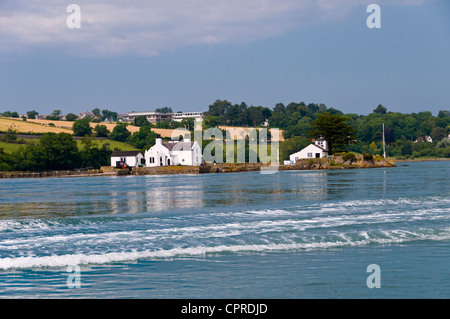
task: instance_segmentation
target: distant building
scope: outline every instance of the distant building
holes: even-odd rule
[[[165,120],[167,120],[171,121],[172,119],[172,113],[162,113],[154,111],[147,111],[145,112],[131,112],[124,115],[123,120],[129,122],[133,122],[136,117],[141,116],[145,116],[150,123],[156,123],[161,122]]]
[[[184,119],[189,118],[193,118],[196,120],[203,120],[203,112],[190,112],[168,113],[162,113],[154,111],[143,111],[141,112],[130,112],[122,115],[121,117],[122,121],[133,122],[137,116],[145,116],[150,123],[156,123],[161,122],[165,120],[180,122]]]
[[[327,157],[328,155],[328,146],[327,141],[322,138],[320,138],[315,140],[314,144],[311,144],[304,148],[298,152],[291,155],[289,156],[291,164],[295,164],[299,159],[305,159],[320,158]]]
[[[157,138],[155,145],[145,152],[145,161],[147,167],[164,166],[178,165],[195,166],[200,166],[203,160],[201,147],[196,141],[192,142],[190,138],[186,138],[182,141],[171,141],[167,143],[162,143],[162,138]]]
[[[414,142],[416,143],[419,142],[427,142],[432,143],[433,141],[431,137],[426,135],[426,136],[423,137],[423,136],[418,137]]]
[[[94,118],[95,116],[96,115],[92,112],[88,111],[84,112],[82,112],[78,113],[78,119],[82,119],[86,117],[90,117]]]
[[[115,167],[120,168],[124,166],[133,167],[140,166],[145,164],[144,155],[139,151],[114,151],[111,155],[111,166]]]
[[[172,113],[172,120],[177,122],[181,122],[184,119],[188,118],[192,118],[199,121],[203,120],[203,112],[180,112],[178,113]]]

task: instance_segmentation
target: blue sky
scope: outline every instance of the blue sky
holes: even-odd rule
[[[406,113],[429,111],[450,110],[450,2],[445,0],[399,0],[395,1],[329,0],[274,0],[218,1],[214,0],[126,1],[112,0],[63,2],[58,0],[43,0],[31,5],[25,0],[3,0],[0,4],[0,112],[8,110],[22,112],[36,110],[45,115],[59,108],[65,113],[91,110],[96,107],[121,113],[169,106],[175,111],[204,111],[217,99],[226,99],[234,103],[245,102],[249,105],[260,105],[272,108],[280,102],[286,105],[291,102],[322,103],[349,113],[368,114],[380,103],[392,111]],[[66,7],[71,3],[78,3],[81,9],[81,29],[68,29]],[[368,29],[366,6],[375,2],[381,7],[381,29]]]

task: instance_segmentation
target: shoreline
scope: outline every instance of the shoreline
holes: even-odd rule
[[[425,158],[423,159],[420,158],[416,159],[396,159],[393,161],[398,162],[417,162],[434,161],[450,161],[450,158]]]
[[[241,172],[261,171],[266,173],[272,169],[276,171],[298,171],[331,170],[397,167],[396,163],[435,161],[450,161],[450,158],[408,159],[387,159],[379,158],[367,161],[360,158],[352,162],[344,162],[341,156],[333,156],[329,158],[313,159],[300,159],[296,164],[272,166],[270,164],[256,163],[233,163],[207,164],[199,166],[172,166],[150,167],[143,167],[124,169],[118,169],[108,166],[101,167],[100,169],[84,169],[66,170],[35,172],[9,171],[0,171],[0,179],[7,178],[35,178],[58,177],[88,177],[111,176],[174,175],[219,174]]]
[[[263,173],[268,173],[272,170],[277,171],[326,170],[358,169],[367,168],[395,167],[397,166],[393,160],[387,159],[377,159],[366,161],[360,158],[354,161],[350,161],[344,162],[340,156],[325,158],[304,159],[298,160],[296,164],[290,165],[274,165],[259,163],[235,163],[207,164],[199,166],[171,166],[149,167],[143,167],[123,169],[118,169],[108,166],[101,167],[100,169],[76,170],[66,170],[35,172],[0,172],[0,179],[5,178],[34,178],[57,177],[121,176],[142,175],[175,175],[198,174],[218,174],[240,172],[260,171]]]

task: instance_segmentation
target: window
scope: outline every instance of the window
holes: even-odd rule
[[[155,163],[155,158],[154,157],[150,157],[149,162],[151,163]]]
[[[312,156],[313,158],[312,153],[307,153],[307,157],[310,158],[312,158]]]

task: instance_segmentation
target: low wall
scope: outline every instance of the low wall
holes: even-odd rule
[[[10,172],[4,171],[0,172],[0,178],[30,178],[51,177],[65,177],[70,176],[74,177],[79,176],[92,176],[103,175],[103,171],[100,169],[93,169],[89,170],[64,170],[56,171],[34,172]]]
[[[0,172],[0,178],[28,178],[49,177],[80,176],[114,176],[137,175],[157,175],[190,174],[221,173],[259,171],[265,167],[270,167],[270,164],[254,163],[223,163],[221,164],[210,164],[199,166],[172,166],[150,167],[142,167],[126,169],[118,169],[108,166],[101,167],[100,169],[80,170],[68,170],[41,172]],[[312,159],[300,159],[293,165],[280,165],[276,168],[281,171],[284,170],[310,170],[333,169],[373,168],[378,167],[396,167],[395,162],[389,159],[378,158],[368,161],[361,156],[356,155],[354,161],[348,161],[344,162],[341,156],[332,156],[328,158]]]

